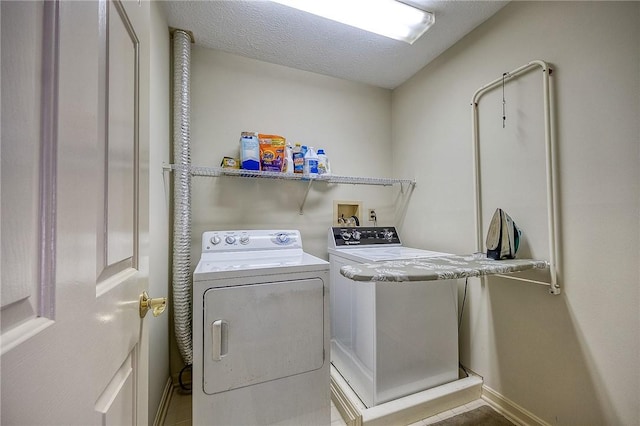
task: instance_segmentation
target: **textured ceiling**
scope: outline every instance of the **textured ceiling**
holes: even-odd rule
[[[508,3],[504,1],[448,1],[406,0],[406,2],[435,13],[436,23],[419,39],[412,45],[373,34],[268,1],[217,0],[213,1],[169,1],[164,3],[169,26],[192,31],[196,40],[196,45],[223,51],[271,63],[392,89],[400,85],[431,61]]]

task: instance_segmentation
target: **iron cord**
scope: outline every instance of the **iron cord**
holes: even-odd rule
[[[463,297],[462,304],[460,311],[458,323],[458,333],[460,330],[462,320],[465,303],[467,294],[468,282],[468,278],[466,278],[465,281],[465,285]]]
[[[465,285],[463,297],[458,323],[458,335],[459,333],[463,316],[463,313],[467,295],[468,282],[468,278],[466,278],[465,281]],[[469,377],[469,374],[467,370],[460,361],[459,364],[459,368],[465,373],[465,377]]]

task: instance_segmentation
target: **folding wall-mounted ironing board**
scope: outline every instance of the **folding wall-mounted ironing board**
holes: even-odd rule
[[[556,178],[557,171],[555,158],[556,148],[552,135],[551,124],[550,77],[552,70],[546,62],[539,60],[534,60],[514,70],[483,86],[475,92],[472,98],[473,152],[476,249],[478,253],[471,255],[451,256],[423,259],[399,260],[375,263],[346,265],[341,268],[340,273],[354,281],[383,281],[390,282],[427,281],[496,275],[511,279],[538,284],[547,285],[551,294],[558,295],[561,291],[558,281],[558,237],[556,223],[557,219]],[[486,93],[500,86],[507,80],[514,78],[538,67],[542,68],[543,75],[544,130],[545,138],[547,206],[548,237],[549,247],[549,260],[518,259],[502,260],[492,260],[483,255],[482,207],[482,198],[480,180],[479,137],[478,114],[480,98]],[[544,269],[549,268],[551,282],[546,282],[507,274],[533,269]]]

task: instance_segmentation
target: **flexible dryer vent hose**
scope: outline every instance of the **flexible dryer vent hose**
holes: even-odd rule
[[[173,234],[173,298],[175,334],[179,350],[185,364],[190,366],[193,362],[191,320],[191,211],[190,104],[190,36],[184,31],[176,30],[173,35],[174,42],[173,75],[174,80],[173,89],[173,142],[175,171],[174,176],[174,211]]]

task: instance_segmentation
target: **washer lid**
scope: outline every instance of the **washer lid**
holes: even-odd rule
[[[407,259],[415,259],[422,258],[437,257],[449,255],[449,253],[438,252],[420,249],[406,247],[388,246],[378,246],[380,247],[364,248],[334,249],[329,252],[358,262],[373,262],[394,260]]]

